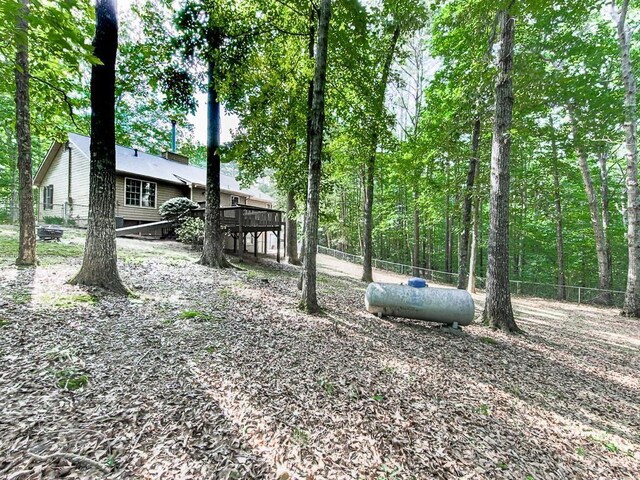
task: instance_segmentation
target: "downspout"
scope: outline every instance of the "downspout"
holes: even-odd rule
[[[66,146],[68,154],[68,174],[67,197],[67,201],[64,207],[64,215],[65,223],[67,223],[69,219],[72,209],[72,196],[71,192],[72,184],[72,150],[71,145],[69,141],[67,141]]]

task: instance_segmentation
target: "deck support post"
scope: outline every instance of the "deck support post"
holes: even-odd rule
[[[268,236],[268,232],[265,231],[264,234],[265,234],[263,239],[264,253],[266,256],[267,252],[267,246]]]
[[[255,232],[254,235],[254,257],[258,258],[257,257],[258,249],[258,240],[259,232]]]
[[[245,237],[243,231],[243,217],[241,209],[237,209],[236,214],[238,217],[239,236],[240,242],[239,254],[238,254],[240,261],[242,261],[244,252],[244,247],[245,243],[244,239]]]
[[[279,264],[280,260],[280,231],[279,229],[276,233],[277,243],[277,261]]]
[[[287,249],[287,226],[285,221],[284,226],[284,231],[283,246],[284,252],[286,255]],[[278,219],[281,220],[281,218]]]

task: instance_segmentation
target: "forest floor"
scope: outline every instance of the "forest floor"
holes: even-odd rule
[[[620,317],[615,309],[519,298],[513,300],[519,324],[528,334],[513,337],[473,324],[458,336],[420,322],[377,318],[363,311],[364,284],[354,279],[352,267],[321,256],[319,294],[324,315],[308,316],[298,311],[297,268],[266,261],[242,264],[246,270],[214,270],[195,264],[196,253],[177,243],[118,239],[120,273],[136,295],[121,299],[65,283],[81,266],[82,232],[68,230],[64,242],[39,244],[40,267],[20,270],[12,264],[17,248],[15,228],[0,226],[0,479],[60,478],[229,479],[238,478],[363,479],[496,478],[523,479],[640,479],[640,322]]]

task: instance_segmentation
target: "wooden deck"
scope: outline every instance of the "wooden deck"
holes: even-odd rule
[[[249,232],[279,231],[283,225],[282,218],[282,211],[242,205],[226,207],[220,207],[221,219],[221,225],[226,228],[230,233]]]
[[[247,235],[253,236],[254,252],[255,257],[258,253],[258,239],[262,236],[264,245],[263,248],[265,255],[267,252],[267,234],[270,232],[274,233],[277,239],[277,251],[276,256],[278,263],[280,260],[280,241],[282,228],[286,226],[283,220],[283,211],[245,205],[235,205],[237,206],[220,207],[220,221],[227,234],[233,238],[234,242],[233,252],[238,254],[238,243],[240,243],[240,255],[246,251],[246,239]],[[204,206],[193,212],[197,216],[204,217]]]

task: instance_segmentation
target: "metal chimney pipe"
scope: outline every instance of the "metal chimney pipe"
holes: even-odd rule
[[[172,126],[171,143],[171,150],[174,154],[176,151],[176,120],[172,118],[171,122]]]

